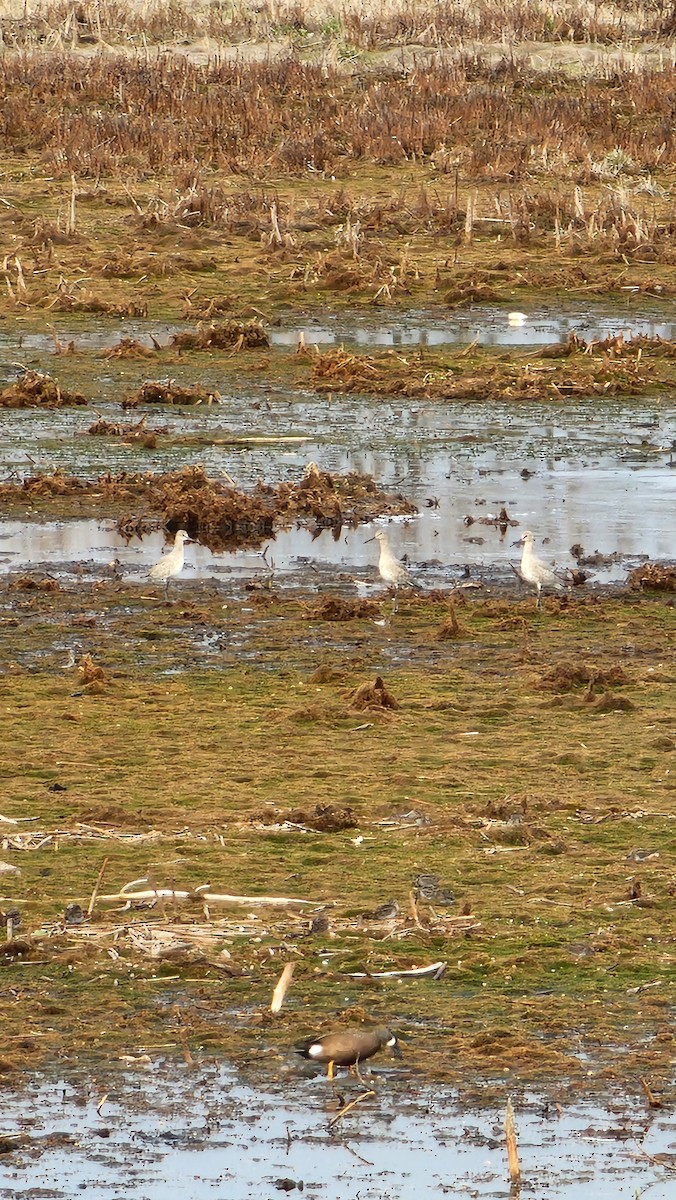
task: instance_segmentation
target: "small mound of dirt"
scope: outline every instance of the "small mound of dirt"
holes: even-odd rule
[[[27,370],[17,381],[0,392],[0,407],[13,408],[28,408],[35,407],[56,408],[88,405],[88,400],[80,393],[61,389],[57,381],[50,376],[37,371]]]
[[[616,665],[606,670],[602,670],[588,665],[582,662],[571,662],[567,661],[559,663],[541,676],[536,686],[542,689],[561,693],[570,691],[579,686],[586,685],[592,688],[596,685],[602,686],[607,685],[620,686],[627,685],[630,681],[624,670],[620,665]]]
[[[595,712],[609,712],[622,711],[627,712],[634,711],[636,706],[629,700],[626,697],[618,696],[610,692],[604,692],[603,694],[594,699],[592,706]]]
[[[268,348],[270,344],[269,336],[263,326],[258,321],[238,322],[232,319],[218,323],[204,324],[200,323],[194,332],[188,331],[175,334],[172,339],[172,345],[182,350],[189,349],[240,349]]]
[[[635,569],[629,574],[627,582],[630,588],[666,591],[676,591],[676,566],[666,566],[656,563],[648,562]]]
[[[315,605],[309,608],[307,612],[308,618],[320,620],[338,622],[356,619],[372,619],[379,616],[380,612],[379,604],[375,601],[362,598],[350,599],[344,599],[338,596],[325,596]]]
[[[399,710],[401,706],[386,686],[379,675],[373,682],[364,683],[349,692],[346,696],[350,702],[350,707],[358,711],[373,710]]]
[[[145,425],[146,417],[144,416],[136,424],[113,423],[101,418],[89,427],[87,431],[89,435],[118,437],[124,441],[138,444],[147,449],[155,449],[157,444],[157,435],[168,433],[168,426],[148,429]]]

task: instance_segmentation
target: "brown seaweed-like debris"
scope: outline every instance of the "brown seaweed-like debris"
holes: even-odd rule
[[[26,370],[18,380],[0,392],[0,407],[15,408],[25,408],[36,407],[55,408],[87,405],[88,402],[84,395],[61,388],[57,381],[47,374],[38,371]]]
[[[561,693],[571,691],[575,688],[586,684],[590,695],[595,686],[604,686],[609,685],[620,686],[627,685],[630,681],[622,666],[618,664],[606,669],[596,668],[581,661],[577,662],[564,661],[557,664],[543,674],[537,684],[539,688]]]
[[[381,676],[377,676],[373,681],[365,682],[349,692],[347,697],[350,702],[350,707],[359,711],[370,710],[398,710],[401,706],[386,686]]]
[[[164,434],[168,433],[168,427],[147,428],[145,424],[147,418],[145,414],[139,421],[133,424],[125,423],[116,423],[110,422],[101,417],[88,428],[87,433],[94,436],[106,436],[119,438],[126,442],[136,443],[147,449],[152,449],[157,446],[157,434]]]
[[[123,405],[124,409],[135,408],[140,404],[159,404],[194,405],[220,403],[220,394],[215,390],[210,391],[198,386],[185,386],[177,384],[172,381],[165,383],[158,381],[145,381],[135,395],[124,401]]]
[[[198,324],[196,331],[186,331],[175,334],[172,339],[172,345],[181,350],[224,349],[232,349],[237,350],[269,347],[270,342],[266,329],[257,321],[239,322],[235,320],[227,320],[222,322],[208,324],[202,323]]]
[[[129,511],[132,504],[142,502],[144,509],[153,511],[170,532],[183,528],[195,539],[217,551],[236,545],[257,545],[273,535],[275,529],[287,527],[294,521],[311,521],[314,526],[337,528],[372,521],[376,516],[393,515],[415,512],[415,506],[403,496],[381,491],[371,477],[354,473],[342,476],[320,471],[311,463],[301,481],[269,485],[260,483],[250,492],[244,492],[222,482],[210,480],[201,464],[165,474],[123,472],[104,474],[94,482],[65,475],[62,471],[30,477],[19,484],[8,482],[0,484],[0,503],[23,502],[27,499],[75,498],[86,499],[89,507],[107,511],[125,506],[120,528],[134,528],[134,520]]]
[[[627,582],[631,589],[643,589],[663,591],[676,591],[676,565],[663,565],[658,563],[648,562],[636,568],[629,574]]]
[[[378,602],[363,598],[346,599],[338,596],[326,595],[314,605],[308,608],[307,614],[310,619],[339,622],[357,619],[372,619],[380,615],[380,607]]]

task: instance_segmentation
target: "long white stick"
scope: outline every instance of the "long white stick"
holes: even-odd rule
[[[319,902],[296,898],[263,896],[253,897],[214,893],[210,891],[196,890],[190,891],[159,888],[132,892],[124,890],[114,894],[100,895],[100,901],[127,901],[148,900],[163,898],[179,900],[196,900],[213,904],[228,904],[255,907],[260,906],[282,907],[297,905],[317,906]]]
[[[433,976],[440,979],[447,967],[447,963],[440,961],[426,967],[380,972],[348,973],[347,977],[354,978],[389,978]]]

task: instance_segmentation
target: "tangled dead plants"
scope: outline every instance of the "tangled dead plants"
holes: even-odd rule
[[[196,405],[220,403],[220,394],[214,389],[210,391],[197,385],[181,385],[171,381],[165,383],[160,381],[145,381],[137,392],[123,401],[123,409],[134,409],[140,404]]]
[[[244,349],[269,348],[270,342],[266,329],[257,321],[240,322],[233,320],[228,320],[217,323],[199,323],[196,331],[184,331],[172,336],[172,345],[180,350],[230,349],[237,351]]]
[[[567,359],[566,369],[532,360],[514,363],[489,354],[476,357],[469,364],[461,352],[454,355],[412,355],[405,359],[391,352],[367,356],[352,354],[339,347],[312,358],[311,383],[318,392],[358,392],[382,396],[394,395],[443,401],[557,401],[588,396],[641,395],[650,387],[674,388],[668,369],[658,373],[657,364],[661,359],[647,361],[638,355],[630,360],[613,357],[593,358],[585,352]]]
[[[202,466],[188,467],[167,474],[110,472],[93,481],[67,475],[62,471],[29,477],[21,483],[6,482],[0,485],[0,502],[7,504],[44,499],[67,498],[86,499],[88,507],[106,511],[123,506],[127,510],[118,522],[121,530],[135,529],[136,525],[128,510],[131,505],[142,501],[145,509],[156,513],[170,533],[185,527],[191,536],[216,551],[243,545],[257,545],[274,534],[274,529],[286,527],[295,520],[336,528],[372,521],[377,516],[410,514],[418,510],[405,497],[380,491],[371,477],[354,473],[342,476],[320,471],[311,463],[300,482],[282,482],[275,486],[259,483],[250,494],[210,479]]]
[[[11,408],[26,408],[41,407],[54,409],[63,407],[84,406],[88,404],[87,398],[80,393],[61,388],[57,381],[47,374],[38,371],[26,370],[18,380],[0,392],[0,407]]]
[[[647,562],[633,570],[628,577],[628,586],[634,589],[676,592],[676,566]]]
[[[377,601],[361,598],[348,599],[338,596],[326,595],[315,604],[308,607],[307,612],[308,619],[336,622],[377,618],[380,614],[380,607]]]

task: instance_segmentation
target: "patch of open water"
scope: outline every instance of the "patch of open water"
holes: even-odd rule
[[[214,477],[225,474],[246,489],[262,478],[270,483],[301,476],[309,459],[328,471],[370,473],[382,487],[403,492],[419,505],[419,517],[391,524],[394,551],[428,567],[425,579],[435,585],[454,578],[466,563],[477,572],[509,571],[519,554],[510,544],[528,527],[537,533],[539,552],[562,567],[571,566],[570,545],[580,542],[588,553],[619,554],[623,559],[598,572],[599,582],[618,582],[642,555],[658,561],[674,559],[673,515],[676,492],[676,411],[658,398],[624,402],[590,400],[562,405],[441,404],[324,396],[263,386],[246,394],[228,390],[215,359],[208,382],[222,391],[222,405],[178,410],[154,406],[147,410],[147,425],[167,425],[173,437],[196,435],[226,439],[234,436],[280,438],[271,445],[176,445],[149,451],[85,434],[93,416],[84,410],[12,410],[0,428],[0,458],[18,476],[57,469],[93,478],[105,470],[169,470],[201,462]],[[83,561],[104,564],[116,558],[133,576],[156,560],[163,544],[160,536],[126,544],[107,523],[77,522],[38,525],[27,511],[25,524],[0,523],[0,568]],[[278,572],[312,583],[313,569],[352,572],[363,579],[374,578],[375,550],[365,542],[374,530],[345,530],[336,541],[328,530],[315,538],[304,529],[280,533],[266,552]],[[527,345],[539,329],[545,340],[562,337],[569,327],[602,334],[626,317],[629,332],[676,333],[676,325],[656,318],[594,313],[535,314],[513,329],[502,310],[475,310],[458,314],[453,329],[472,336],[468,321]],[[245,552],[212,556],[204,547],[190,546],[187,569],[199,577],[255,574],[266,567],[259,555]],[[352,337],[403,337],[411,344],[434,335],[449,337],[450,323],[438,328],[414,315],[375,329],[354,322]],[[520,525],[504,537],[480,520],[504,507]],[[112,420],[120,420],[118,406],[99,402],[96,408]],[[345,334],[345,318],[336,324],[336,339]],[[110,338],[110,325],[93,334]],[[297,444],[282,440],[294,436],[308,439]],[[299,330],[285,331],[296,341]]]
[[[103,1066],[85,1082],[76,1078],[33,1081],[30,1092],[3,1091],[2,1135],[21,1134],[28,1140],[0,1161],[1,1195],[8,1200],[39,1197],[70,1200],[82,1191],[94,1200],[118,1200],[129,1195],[147,1200],[204,1200],[208,1197],[247,1200],[291,1191],[329,1200],[426,1200],[446,1195],[462,1200],[503,1196],[509,1193],[502,1110],[468,1108],[447,1084],[433,1088],[399,1078],[394,1070],[378,1072],[378,1095],[347,1114],[332,1133],[327,1124],[337,1110],[325,1077],[291,1079],[292,1065],[284,1086],[251,1087],[226,1065],[191,1070],[174,1063],[125,1073]],[[646,1195],[652,1200],[669,1200],[673,1195],[674,1131],[666,1113],[649,1118],[641,1102],[563,1102],[560,1109],[531,1094],[514,1101],[523,1182],[521,1197],[578,1200],[592,1191],[597,1200]],[[105,1094],[101,1115],[96,1106]]]

